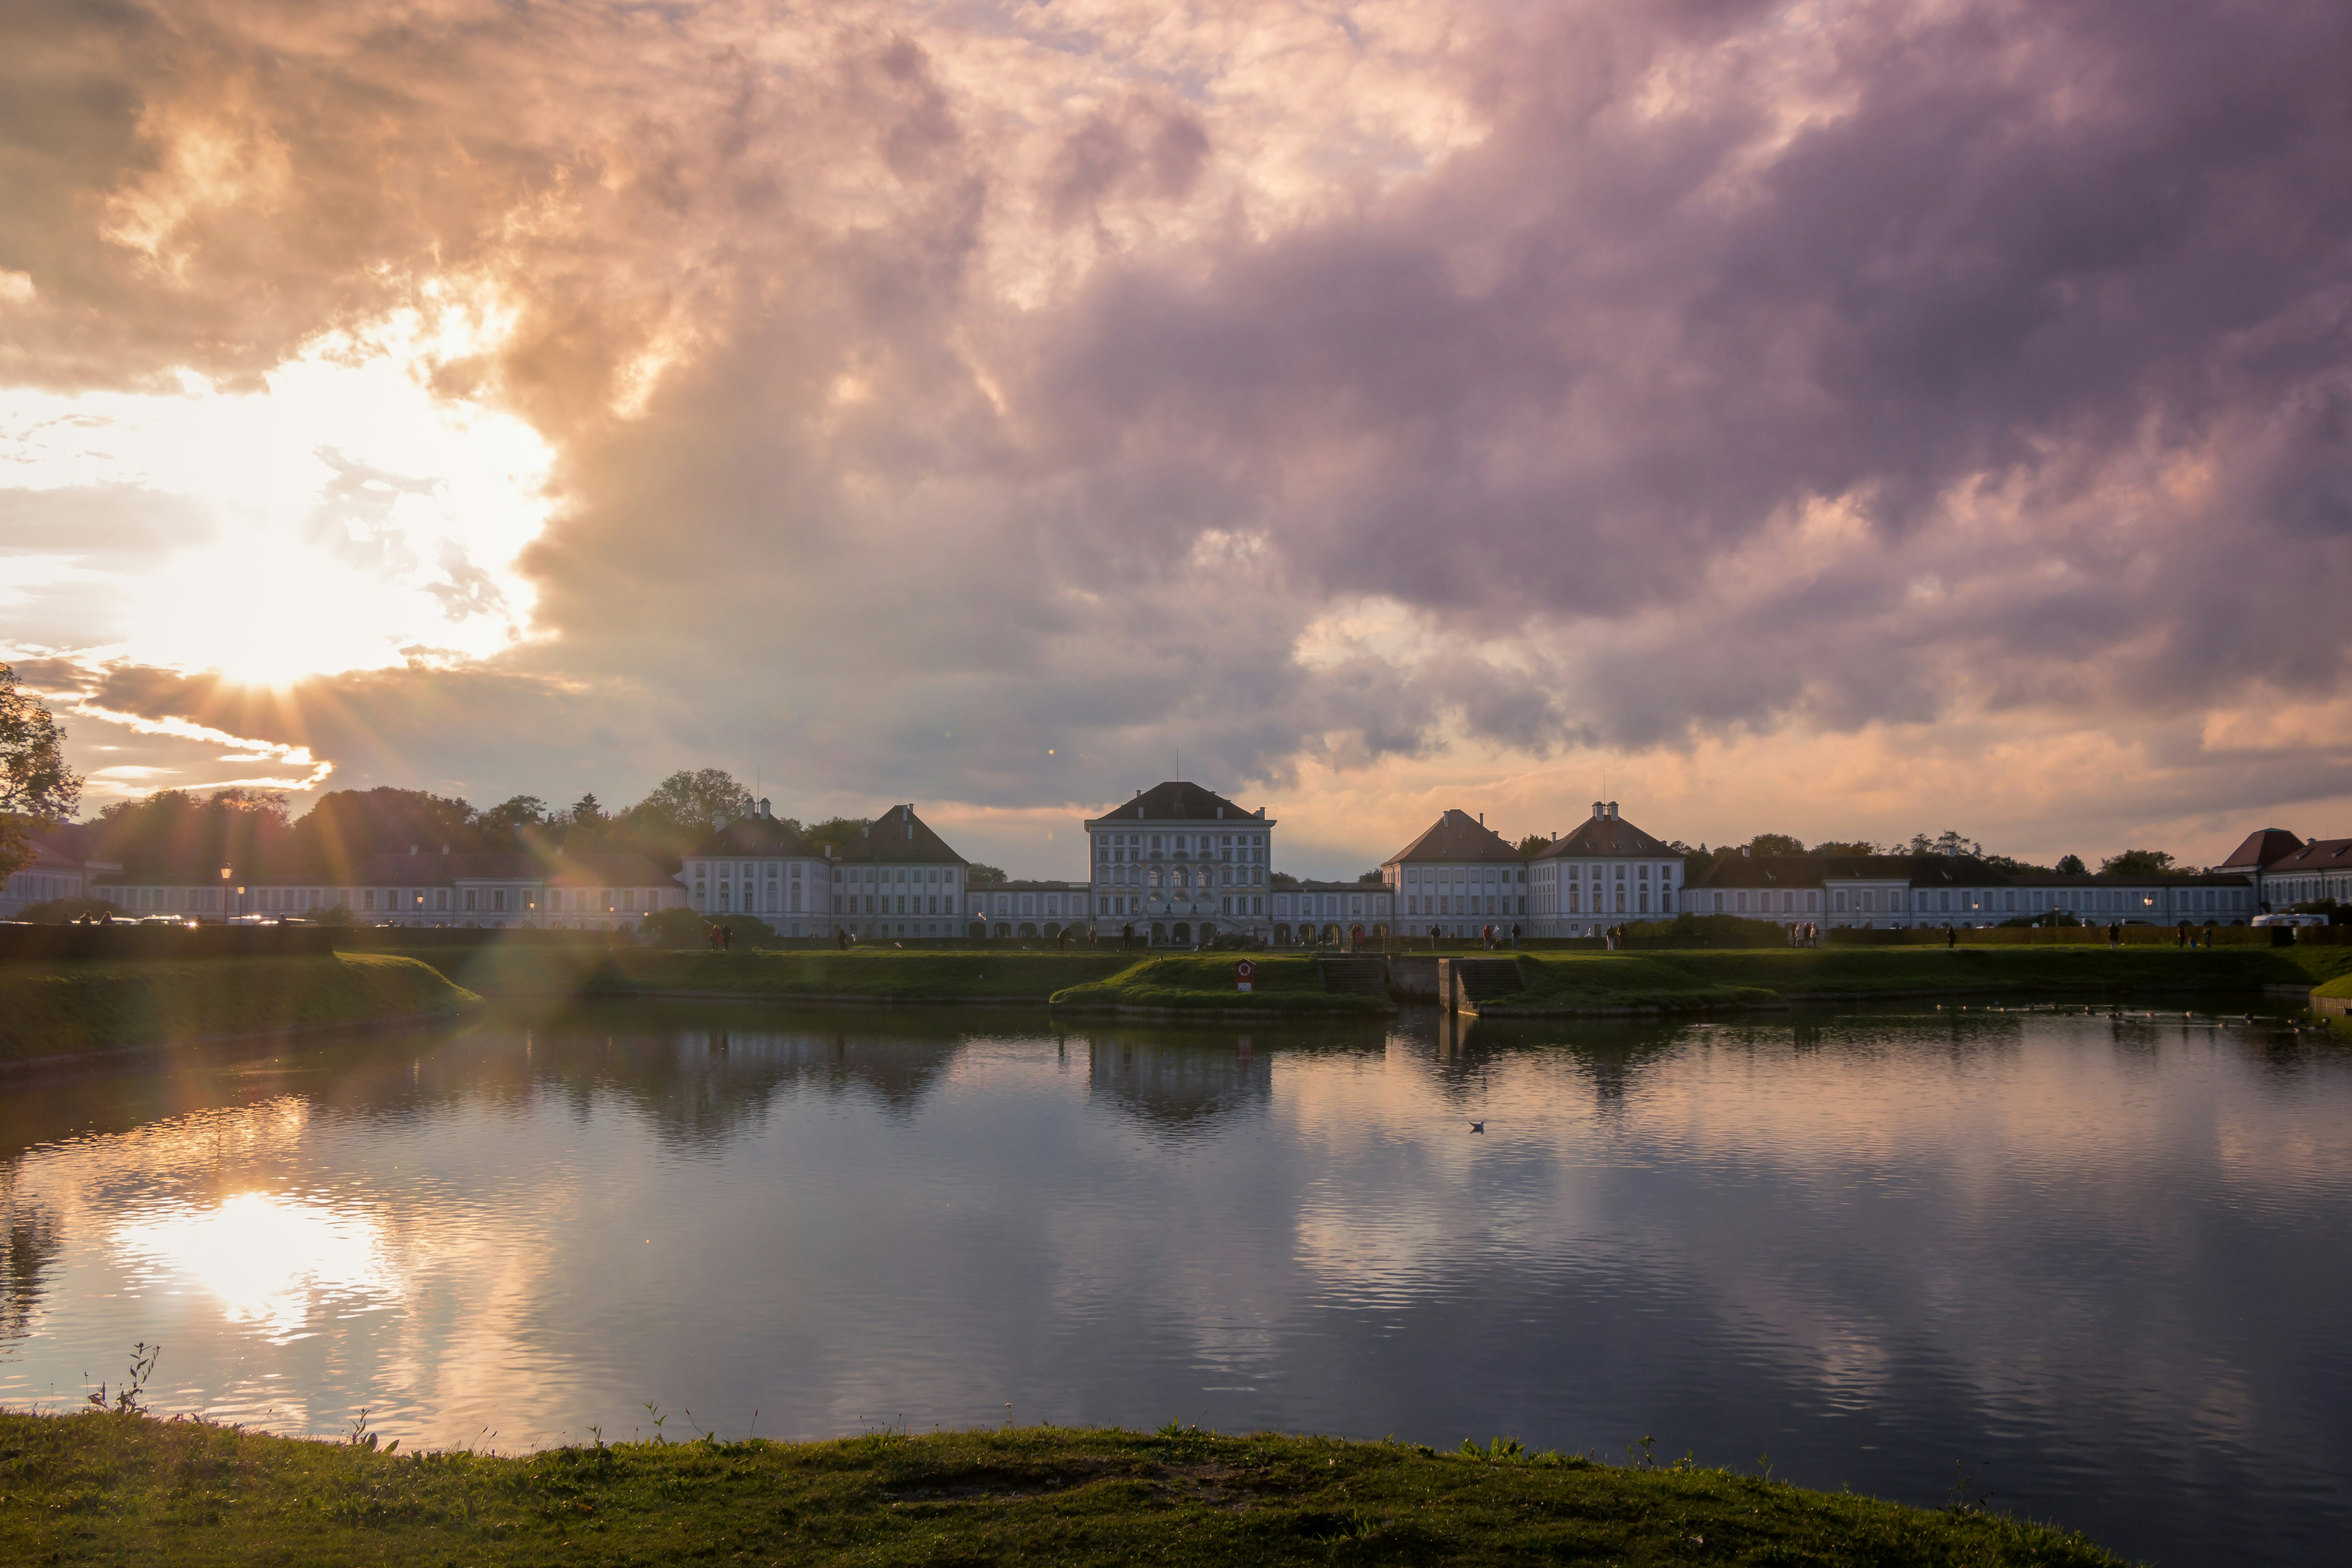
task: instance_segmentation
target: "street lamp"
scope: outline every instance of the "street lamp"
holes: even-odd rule
[[[224,865],[218,872],[222,880],[221,908],[224,925],[227,924],[229,920],[229,898],[228,882],[232,873],[232,868]]]

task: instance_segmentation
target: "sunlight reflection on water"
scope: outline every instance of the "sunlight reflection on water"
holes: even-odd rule
[[[1453,1444],[1502,1434],[1611,1458],[1647,1432],[1662,1451],[1937,1504],[1960,1468],[1999,1502],[2167,1563],[2310,1562],[2352,1551],[2352,1359],[2339,1321],[2352,1281],[2352,1055],[2260,1026],[2037,1010],[1805,1014],[1691,1025],[1509,1026],[1435,1020],[1235,1035],[1118,1026],[1063,1030],[1040,1018],[757,1013],[717,1007],[597,1011],[562,1022],[20,1084],[0,1100],[0,1401],[69,1408],[139,1341],[163,1342],[152,1404],[320,1436],[346,1432],[358,1412],[404,1446],[522,1446],[647,1428],[649,1399],[705,1428],[789,1436],[1018,1420],[1303,1429]]]

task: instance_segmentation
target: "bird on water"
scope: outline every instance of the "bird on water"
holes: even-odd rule
[[[1485,1122],[1481,1121],[1469,1122],[1469,1131],[1474,1133],[1483,1133],[1485,1130]]]

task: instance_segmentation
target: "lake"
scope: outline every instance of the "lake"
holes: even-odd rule
[[[293,1433],[342,1435],[358,1420],[406,1446],[499,1447],[702,1430],[791,1437],[1014,1422],[1311,1431],[1452,1445],[1501,1435],[1623,1462],[1633,1447],[1932,1505],[1963,1499],[2078,1527],[2122,1553],[2173,1565],[2352,1559],[2352,1047],[2174,1005],[2168,1014],[1920,1004],[1707,1023],[1513,1025],[1412,1015],[1391,1024],[1214,1029],[1059,1024],[1034,1012],[937,1014],[630,1005],[445,1032],[0,1083],[0,1405],[64,1408],[121,1374],[134,1342],[161,1342],[149,1404]]]

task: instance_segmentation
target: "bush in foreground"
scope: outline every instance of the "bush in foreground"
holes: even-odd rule
[[[277,1439],[205,1424],[98,1411],[76,1416],[0,1416],[0,1561],[33,1563],[1233,1563],[1367,1562],[2111,1565],[2118,1561],[2078,1536],[1981,1511],[1928,1511],[1698,1468],[1620,1468],[1556,1454],[1532,1455],[1507,1439],[1448,1453],[1414,1446],[1299,1437],[1029,1428],[918,1436],[887,1433],[822,1443],[704,1440],[579,1447],[511,1458]]]

